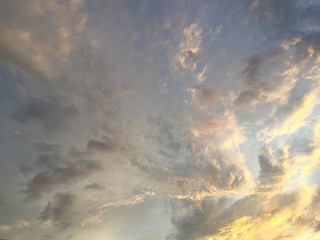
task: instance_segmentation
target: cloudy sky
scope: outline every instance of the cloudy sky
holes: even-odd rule
[[[0,20],[0,239],[21,240],[50,239],[99,240],[237,240],[320,240],[320,2],[316,0],[212,0],[142,1],[110,0],[8,0],[1,1]]]

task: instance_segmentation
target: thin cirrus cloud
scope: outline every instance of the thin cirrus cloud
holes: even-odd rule
[[[229,239],[319,239],[319,162],[320,156],[319,98],[320,54],[319,21],[320,6],[316,1],[257,0],[228,2],[130,1],[75,0],[46,2],[35,0],[28,2],[16,0],[3,3],[0,12],[0,134],[0,190],[0,238],[5,239],[151,239],[194,240]]]

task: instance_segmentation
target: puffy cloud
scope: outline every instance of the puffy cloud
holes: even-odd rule
[[[58,193],[54,195],[54,200],[49,202],[45,208],[41,213],[39,217],[42,221],[47,222],[51,222],[55,225],[59,227],[64,229],[70,227],[72,223],[72,209],[75,203],[76,197],[76,196],[70,193]]]

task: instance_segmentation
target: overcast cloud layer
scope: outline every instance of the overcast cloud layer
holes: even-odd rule
[[[319,1],[286,0],[192,1],[59,0],[10,0],[1,2],[0,15],[0,239],[21,240],[46,239],[105,240],[231,240],[320,240],[320,230],[320,5]]]

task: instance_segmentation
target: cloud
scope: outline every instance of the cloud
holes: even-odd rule
[[[221,240],[242,238],[247,239],[291,239],[301,237],[307,232],[310,232],[310,236],[318,236],[314,229],[317,223],[315,214],[308,210],[312,205],[309,204],[315,201],[314,189],[306,186],[294,190],[290,192],[275,191],[273,195],[262,193],[258,194],[255,192],[246,196],[239,195],[239,198],[234,198],[230,195],[212,197],[207,197],[200,200],[192,199],[171,199],[172,217],[172,222],[177,230],[169,235],[168,239],[204,240],[211,239],[217,239]],[[269,175],[269,179],[276,180],[275,175],[279,175],[279,169],[273,164],[263,164],[261,166],[261,176]],[[267,159],[259,162],[267,161],[270,163]]]
[[[93,184],[86,185],[84,188],[84,189],[89,190],[94,190],[101,191],[105,190],[105,187],[102,185],[98,183],[91,183]]]
[[[13,32],[8,31],[1,35],[0,40],[0,60],[4,61],[19,67],[20,68],[33,76],[36,76],[42,79],[47,79],[47,73],[44,64],[40,62],[40,56],[37,57],[32,55],[31,59],[29,54],[21,50],[21,44],[25,44],[23,43],[27,40],[29,36],[28,32]]]
[[[105,220],[103,216],[104,212],[102,211],[98,212],[100,213],[94,215],[94,214],[88,216],[82,221],[81,226],[82,227],[86,227],[92,225],[97,226],[95,225],[103,224],[104,220]]]
[[[262,197],[252,195],[254,196],[242,197],[238,200],[234,200],[231,196],[220,197],[222,196],[208,197],[199,201],[194,201],[186,199],[182,200],[171,200],[171,206],[173,214],[172,222],[176,228],[176,231],[169,235],[168,239],[173,239],[177,240],[184,239],[188,240],[209,239],[219,239],[221,231],[224,227],[236,220],[244,216],[256,216],[263,215],[262,205],[263,199]],[[230,240],[235,238],[229,237]]]
[[[105,203],[99,207],[99,209],[103,209],[115,207],[125,206],[130,205],[134,205],[140,203],[144,201],[145,197],[149,196],[149,194],[138,194],[128,199],[124,199],[112,202]],[[153,195],[152,192],[151,195]]]
[[[182,34],[182,39],[179,45],[179,50],[175,57],[175,62],[178,70],[188,70],[194,72],[197,68],[197,63],[199,60],[200,47],[202,39],[202,31],[200,27],[197,23],[193,23],[183,29]]]
[[[26,102],[22,104],[13,112],[12,117],[17,121],[21,123],[26,123],[30,121],[33,121],[41,125],[45,129],[51,131],[61,127],[66,124],[66,122],[76,116],[77,111],[75,107],[70,105],[64,106],[59,100],[52,98],[32,98]]]
[[[161,229],[174,229],[168,238],[179,240],[238,239],[289,239],[314,237],[319,226],[319,204],[309,183],[310,174],[319,164],[319,128],[312,128],[310,119],[318,113],[319,90],[307,92],[298,85],[303,81],[317,81],[318,35],[318,9],[313,1],[292,1],[288,4],[283,0],[254,1],[251,9],[247,9],[248,1],[230,3],[216,1],[212,3],[157,3],[145,2],[143,6],[128,7],[121,1],[67,1],[55,0],[47,2],[32,0],[28,3],[11,0],[0,9],[0,59],[6,71],[2,76],[16,86],[0,106],[11,109],[18,102],[10,118],[6,118],[6,112],[0,116],[4,134],[0,139],[5,163],[26,165],[21,168],[26,174],[23,194],[28,199],[48,203],[40,214],[41,224],[32,225],[32,231],[15,229],[12,224],[12,236],[21,234],[27,239],[37,238],[34,234],[45,236],[55,226],[63,229],[75,224],[79,238],[97,238],[107,236],[113,239],[140,238],[146,231],[158,239],[167,233]],[[11,215],[31,216],[39,204],[28,202],[31,208],[25,209],[22,204]],[[54,231],[52,238],[68,238],[69,232]],[[152,214],[152,221],[140,214],[147,206]],[[6,196],[6,202],[19,197],[21,193]],[[161,85],[167,89],[160,93],[153,92]],[[70,193],[56,193],[70,188],[77,197]],[[296,143],[294,137],[305,140],[305,144]],[[263,26],[265,31],[258,31],[257,22]],[[35,163],[30,167],[27,162],[35,157]],[[178,82],[172,68],[180,73]],[[245,66],[241,69],[241,59],[245,59]],[[36,131],[38,125],[47,131]],[[315,136],[306,139],[311,130]],[[73,220],[74,210],[77,214],[77,221]],[[3,171],[6,179],[8,174],[5,167]],[[219,38],[214,37],[223,28]],[[296,101],[296,95],[301,95],[300,101]],[[129,229],[119,236],[122,229]],[[154,234],[154,228],[162,234]],[[244,112],[254,106],[253,111]],[[93,159],[99,157],[103,162]]]
[[[318,3],[314,1],[303,2],[299,1],[291,1],[289,2],[281,0],[281,1],[272,0],[270,1],[260,2],[260,7],[256,9],[256,13],[259,17],[259,18],[272,26],[275,32],[274,38],[275,37],[283,41],[288,40],[294,38],[299,39],[296,45],[298,48],[298,54],[303,57],[299,59],[301,60],[309,56],[305,53],[307,53],[309,47],[313,47],[316,51],[319,50],[320,45],[319,30],[319,22],[317,21],[320,11]],[[266,9],[269,15],[265,14]]]
[[[203,133],[199,131],[199,127],[186,131],[174,125],[159,116],[153,123],[157,130],[150,138],[149,144],[154,144],[152,152],[145,151],[143,156],[133,160],[132,164],[137,167],[150,176],[157,186],[162,187],[164,191],[168,193],[170,197],[180,199],[201,199],[210,196],[223,195],[228,192],[241,192],[246,190],[250,182],[250,175],[243,163],[243,156],[238,151],[238,145],[243,141],[243,137],[239,131],[239,127],[232,116],[225,112],[225,115],[220,117],[221,121],[217,121],[218,127],[210,131],[203,130]]]
[[[63,163],[63,162],[58,152],[55,152],[51,153],[44,153],[38,156],[36,163],[36,166],[51,169],[57,167],[58,167],[59,164]]]
[[[78,181],[86,178],[96,172],[102,171],[103,167],[101,163],[97,161],[89,160],[78,160],[74,162],[68,162],[62,161],[60,162],[55,160],[56,155],[41,155],[38,161],[38,165],[45,168],[44,170],[37,173],[27,182],[27,186],[24,192],[27,196],[27,199],[35,199],[40,197],[43,193],[47,193],[51,192],[60,186],[78,182]]]
[[[317,57],[320,45],[320,39],[319,24],[317,20],[320,9],[317,3],[312,1],[305,2],[297,1],[279,1],[272,0],[268,1],[252,1],[253,9],[253,15],[257,17],[261,28],[267,33],[266,38],[278,45],[282,45],[263,53],[255,54],[247,60],[247,63],[242,73],[244,78],[245,89],[240,92],[234,103],[235,109],[245,109],[250,106],[263,103],[273,102],[275,108],[288,102],[292,90],[296,84],[306,73],[311,66],[317,64]],[[317,79],[313,75],[310,79]]]
[[[181,239],[198,240],[218,239],[220,240],[244,238],[245,239],[315,239],[320,235],[317,229],[318,219],[317,211],[319,203],[319,190],[310,185],[302,183],[306,177],[316,166],[315,162],[309,159],[319,159],[319,146],[305,152],[305,147],[301,147],[301,152],[297,151],[297,146],[293,145],[286,145],[281,147],[265,147],[258,153],[258,160],[260,168],[259,179],[255,183],[255,188],[247,192],[235,192],[237,193],[216,191],[217,194],[205,195],[201,198],[194,198],[187,195],[183,198],[171,198],[172,218],[172,222],[176,229],[168,238],[177,240]],[[189,188],[195,193],[201,194],[201,189]],[[317,138],[317,133],[309,137],[312,139]]]
[[[90,150],[100,152],[111,152],[115,150],[118,146],[118,141],[114,141],[107,139],[104,141],[100,141],[93,139],[92,139],[87,142],[87,149]]]
[[[220,229],[218,234],[210,236],[207,236],[207,239],[233,239],[237,238],[254,239],[292,239],[301,237],[307,230],[312,230],[312,226],[308,224],[301,225],[296,222],[298,217],[302,214],[304,209],[308,204],[310,200],[310,193],[307,191],[301,190],[301,192],[294,192],[286,194],[280,194],[267,201],[262,200],[262,203],[255,202],[262,207],[262,213],[255,215],[248,215],[240,217],[231,222]]]
[[[72,51],[74,46],[71,36],[73,34],[77,34],[73,27],[75,21],[80,23],[83,17],[79,10],[84,1],[70,1],[67,3],[63,3],[57,0],[50,1],[50,3],[44,3],[38,0],[32,0],[27,4],[23,2],[14,0],[3,4],[0,12],[1,18],[0,29],[2,33],[0,39],[0,60],[11,67],[36,79],[40,82],[48,81],[51,78],[56,66],[55,60],[67,57]],[[45,25],[39,26],[37,22],[45,22]]]
[[[257,84],[257,83],[259,80],[260,70],[261,66],[265,59],[268,59],[268,55],[264,56],[265,55],[255,55],[248,59],[247,64],[244,70],[243,69],[243,73],[245,77],[245,81],[248,85]]]
[[[196,78],[198,84],[201,84],[205,81],[208,69],[208,65],[205,65],[202,69],[202,70],[197,73]]]
[[[277,106],[287,103],[291,92],[298,80],[297,77],[300,69],[292,62],[284,60],[291,55],[281,50],[274,50],[265,53],[257,54],[248,59],[243,71],[242,72],[243,80],[245,87],[238,95],[234,101],[234,107],[238,110],[245,109],[256,104],[262,104],[271,102]]]
[[[58,193],[54,195],[54,200],[49,202],[45,208],[41,213],[39,217],[43,222],[51,222],[55,225],[63,229],[65,229],[71,226],[72,222],[72,209],[75,203],[76,197],[76,196],[70,193]]]
[[[59,151],[60,147],[58,144],[43,142],[35,142],[33,146],[35,150],[42,152],[55,152]]]
[[[281,152],[282,155],[280,156],[278,161],[273,158],[275,158],[272,149],[268,148],[263,148],[258,157],[259,161],[260,172],[259,177],[260,182],[258,186],[257,192],[261,191],[270,192],[277,192],[282,190],[281,187],[283,187],[283,180],[285,173],[288,169],[286,169],[286,165],[288,160],[287,157],[284,152]]]
[[[242,109],[253,104],[258,101],[259,97],[259,92],[252,90],[247,90],[240,92],[240,93],[236,99],[235,98],[234,105],[235,109]]]
[[[319,86],[313,86],[313,88],[305,93],[301,99],[295,104],[281,121],[272,128],[267,128],[262,131],[265,132],[266,137],[272,139],[276,137],[286,135],[290,135],[295,133],[301,128],[307,124],[306,119],[312,114],[313,110],[317,104],[317,100],[319,95]]]
[[[208,198],[203,200],[199,203],[188,200],[171,201],[172,212],[176,212],[177,215],[173,217],[172,222],[178,231],[168,236],[168,239],[183,240],[188,240],[199,239],[199,237],[218,231],[219,225],[219,221],[220,215],[228,204],[228,200],[223,198],[219,198],[215,199]],[[185,209],[186,211],[181,214],[180,210]]]
[[[195,85],[187,89],[187,93],[188,91],[191,95],[193,105],[194,103],[197,107],[202,108],[211,108],[217,105],[219,95],[217,90],[212,88],[207,88],[200,85]]]

